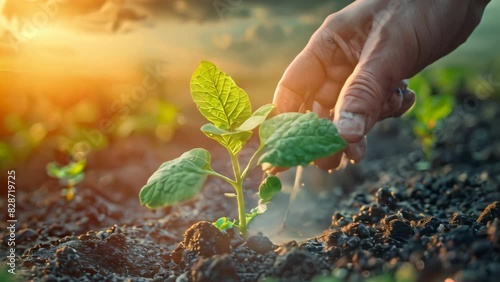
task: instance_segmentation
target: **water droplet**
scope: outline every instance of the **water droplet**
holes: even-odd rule
[[[327,172],[329,173],[327,174],[332,174],[333,173],[333,169],[329,169]]]
[[[305,185],[305,183],[301,183],[301,187],[304,187]]]

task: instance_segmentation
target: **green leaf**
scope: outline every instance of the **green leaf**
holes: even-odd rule
[[[269,175],[261,184],[259,188],[259,196],[263,204],[270,202],[270,201],[274,195],[280,191],[281,191],[282,185],[282,184],[279,178],[274,175]]]
[[[238,130],[243,131],[253,130],[255,128],[264,122],[269,114],[275,107],[275,105],[271,104],[266,104],[255,111],[238,129]]]
[[[220,144],[231,151],[235,156],[248,141],[252,135],[252,131],[228,131],[218,128],[214,125],[209,123],[201,127],[201,129],[206,136],[217,141]]]
[[[431,96],[432,92],[431,86],[428,79],[425,78],[422,74],[418,74],[410,79],[409,86],[412,90],[414,90],[418,97],[424,99]]]
[[[419,117],[420,113],[424,107],[422,107],[422,103],[431,97],[432,91],[431,86],[428,80],[422,74],[418,74],[410,79],[409,86],[416,94],[417,96],[416,102],[404,116],[410,118],[414,116]]]
[[[217,68],[213,63],[202,61],[194,73],[191,80],[191,91],[192,97],[203,116],[217,127],[226,130],[235,129],[251,116],[252,111],[250,101],[248,95],[243,89],[239,88],[231,77]]]
[[[75,183],[72,185],[76,185],[79,182],[83,180],[84,176],[83,171],[86,165],[86,160],[82,160],[77,162],[71,162],[67,165],[63,166],[59,166],[54,162],[48,163],[46,167],[47,174],[52,177],[59,179],[64,180],[69,183]]]
[[[147,183],[141,190],[139,196],[141,205],[145,205],[150,208],[157,208],[172,205],[176,203],[194,198],[199,194],[208,174],[211,170],[210,163],[211,158],[209,153],[206,149],[197,148],[182,154],[179,158],[163,163],[153,175],[148,179]]]
[[[452,112],[454,105],[455,101],[454,96],[450,95],[435,95],[431,100],[431,106],[432,110],[430,113],[430,120],[437,122],[438,121],[445,118]]]
[[[61,179],[62,179],[65,174],[64,170],[61,167],[57,166],[55,162],[51,162],[47,164],[46,169],[47,175],[54,178]]]
[[[62,169],[66,170],[66,173],[69,175],[74,176],[80,174],[85,168],[86,164],[86,160],[84,159],[77,162],[72,162]]]
[[[423,73],[427,74],[432,83],[431,84],[436,88],[438,93],[450,94],[454,94],[462,82],[468,77],[474,74],[469,69],[463,68],[434,68],[426,71]]]
[[[221,217],[216,221],[212,223],[212,224],[220,230],[230,229],[230,228],[234,227],[234,224],[235,220],[231,221],[230,221],[225,217]]]
[[[418,121],[426,126],[430,130],[432,130],[438,121],[448,116],[452,111],[455,103],[454,96],[448,95],[433,95],[420,102],[416,107],[418,107],[415,112],[415,116]]]
[[[291,167],[301,165],[306,165],[316,159],[328,156],[340,151],[346,146],[346,143],[341,137],[332,121],[318,118],[315,113],[310,112],[305,114],[297,113],[284,113],[267,120],[261,125],[259,133],[262,145],[264,143],[264,150],[259,160],[258,164],[267,163],[277,167]]]

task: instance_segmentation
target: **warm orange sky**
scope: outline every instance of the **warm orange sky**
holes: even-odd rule
[[[89,77],[110,84],[126,82],[133,83],[143,73],[145,64],[161,64],[171,84],[170,90],[178,97],[187,97],[185,103],[189,103],[188,85],[191,74],[200,60],[209,60],[233,76],[249,94],[258,93],[259,103],[269,102],[276,84],[285,68],[306,43],[310,36],[327,15],[351,2],[348,1],[317,0],[313,1],[293,0],[211,0],[205,1],[191,0],[0,0],[0,80],[0,91],[3,85],[11,91],[23,92],[24,83],[42,80],[45,84],[56,83],[63,88],[58,92],[70,92],[59,82],[68,76],[85,84]],[[469,67],[462,59],[479,54],[488,61],[487,51],[495,50],[494,37],[481,35],[470,41],[483,42],[479,49],[469,43],[458,51],[471,51],[465,55],[448,56],[447,61]],[[22,81],[13,88],[5,76],[7,72]],[[493,6],[500,6],[492,2],[485,18],[491,18]],[[51,92],[44,88],[38,90],[42,95],[51,96]],[[491,30],[492,24],[481,23],[485,30]]]
[[[0,71],[10,71],[35,74],[44,73],[66,74],[71,73],[119,78],[127,77],[134,68],[147,62],[159,61],[167,65],[170,78],[185,83],[200,60],[209,60],[236,77],[267,77],[275,83],[286,66],[303,47],[314,30],[319,26],[326,16],[350,2],[323,0],[306,1],[298,0],[289,1],[285,0],[210,0],[206,1],[190,0],[0,0]]]
[[[247,1],[215,0],[211,1],[183,0],[174,1],[150,0],[0,0],[0,78],[4,72],[18,73],[25,81],[59,79],[67,75],[91,76],[109,79],[110,84],[133,80],[141,66],[155,62],[161,62],[170,81],[178,82],[170,90],[184,92],[188,89],[190,76],[200,60],[209,60],[236,78],[249,93],[258,92],[261,100],[271,101],[273,89],[287,65],[305,44],[312,33],[330,12],[343,6],[347,1],[300,1]],[[51,96],[46,90],[44,95]]]

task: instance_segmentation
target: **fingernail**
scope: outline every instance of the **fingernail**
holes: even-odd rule
[[[404,95],[405,94],[406,94],[411,91],[408,87],[409,83],[409,80],[407,79],[403,79],[405,80],[402,80],[399,87],[398,88],[399,92]]]
[[[365,120],[363,116],[364,115],[349,113],[351,112],[340,112],[340,116],[337,125],[338,130],[341,135],[355,135],[357,136],[364,135],[365,124]]]

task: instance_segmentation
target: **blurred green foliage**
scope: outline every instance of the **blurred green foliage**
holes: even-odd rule
[[[430,160],[432,147],[435,141],[434,130],[441,125],[442,120],[448,116],[452,112],[455,102],[455,93],[465,73],[451,69],[443,69],[430,72],[424,72],[417,75],[410,80],[410,87],[416,94],[416,103],[406,115],[411,121],[414,134],[419,140],[427,160]]]
[[[86,163],[85,159],[78,161],[73,161],[66,165],[58,165],[57,163],[53,162],[48,163],[46,169],[48,175],[54,178],[56,178],[64,182],[66,184],[64,185],[75,186],[84,179],[84,171]]]
[[[129,84],[120,85],[120,90],[116,90],[117,86],[113,84],[93,81],[94,86],[81,91],[78,95],[67,94],[63,95],[46,93],[41,89],[37,89],[41,94],[31,89],[1,93],[0,102],[0,169],[6,169],[26,161],[33,153],[45,151],[62,152],[68,155],[68,158],[80,158],[92,151],[106,148],[110,142],[136,134],[144,134],[165,141],[169,140],[173,135],[177,126],[179,115],[177,107],[170,103],[162,84],[149,93],[141,100],[135,101],[130,98],[130,91],[134,86],[133,82]],[[97,143],[94,139],[99,139]]]
[[[491,81],[490,82],[474,69],[458,68],[435,68],[426,70],[411,78],[409,87],[416,93],[416,103],[405,116],[411,122],[415,136],[419,141],[427,161],[418,164],[420,169],[427,169],[431,166],[429,162],[432,157],[432,148],[436,140],[435,132],[444,126],[444,121],[453,111],[456,104],[456,99],[458,91],[466,92],[480,99],[487,98],[495,94],[494,88]],[[487,92],[488,96],[483,95]]]

